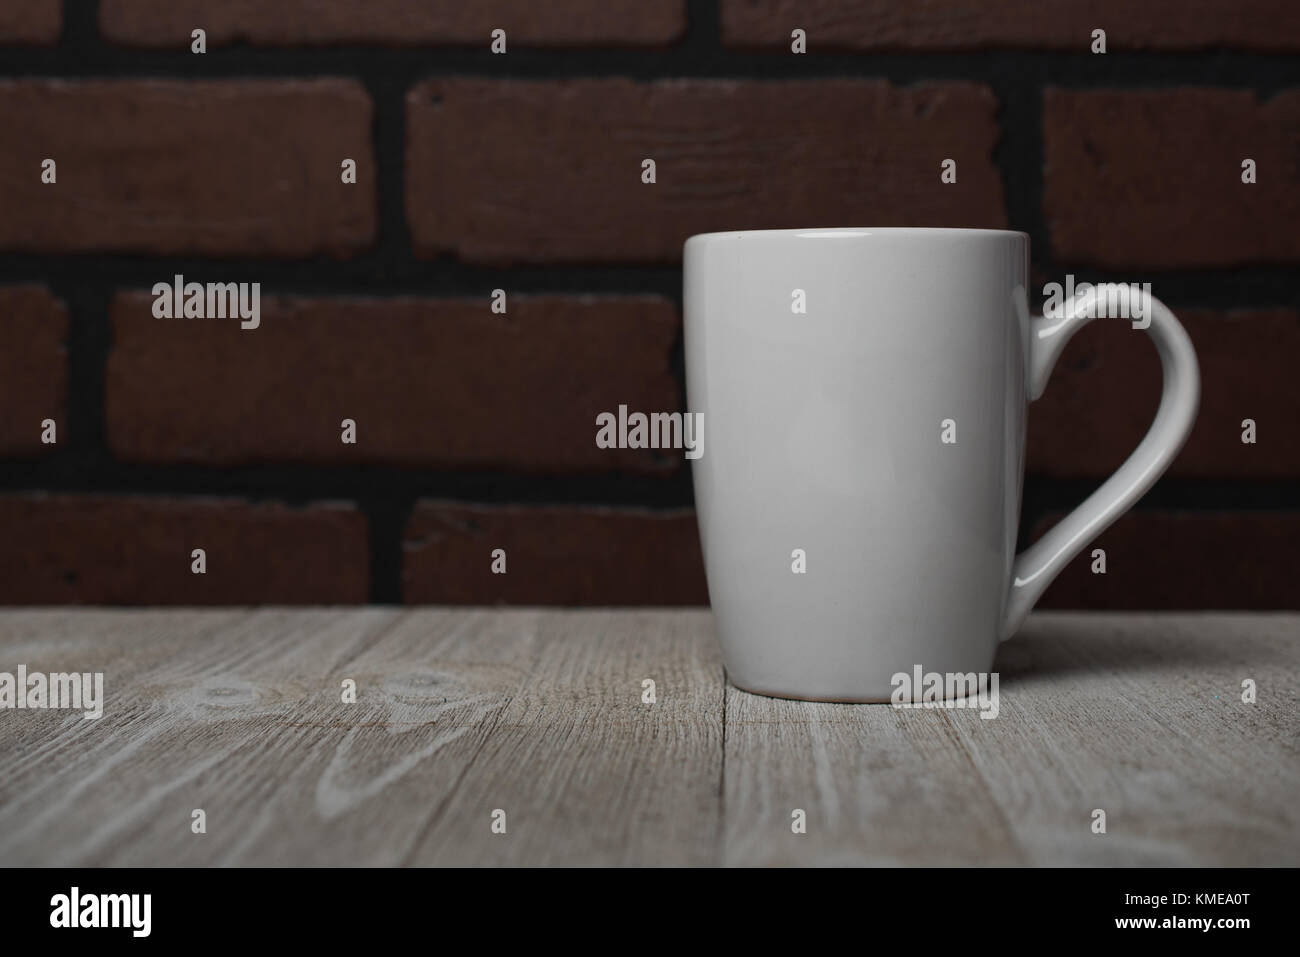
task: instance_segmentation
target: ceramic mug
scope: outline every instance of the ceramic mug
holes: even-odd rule
[[[741,689],[782,697],[847,701],[888,701],[899,673],[989,673],[998,644],[1016,631],[1039,596],[1071,558],[1134,503],[1165,470],[1189,434],[1199,401],[1199,372],[1190,339],[1167,307],[1127,286],[1101,286],[1070,298],[1056,316],[1030,316],[1028,305],[1028,236],[1019,232],[975,229],[839,228],[712,233],[690,237],[684,252],[684,327],[688,405],[708,426],[709,443],[691,468],[710,595],[729,677]],[[1163,365],[1163,395],[1152,427],[1128,460],[1087,500],[1022,554],[1016,554],[1028,405],[1041,394],[1066,341],[1092,318],[1114,315],[1115,307],[1153,339]]]

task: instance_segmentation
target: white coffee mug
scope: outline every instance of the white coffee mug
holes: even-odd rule
[[[782,697],[846,701],[889,701],[898,674],[987,674],[1000,641],[1010,637],[1062,567],[1151,487],[1180,449],[1192,426],[1199,399],[1199,374],[1191,340],[1166,306],[1125,285],[1095,287],[1066,301],[1058,316],[1030,317],[1028,305],[1028,236],[1019,232],[975,229],[837,228],[727,232],[692,236],[684,246],[684,315],[688,408],[703,415],[710,441],[691,466],[709,589],[729,678],[741,689]],[[1069,337],[1097,316],[1146,329],[1163,365],[1163,394],[1154,423],[1131,457],[1084,503],[1023,553],[1015,554],[1023,474],[1027,404],[1039,396]]]

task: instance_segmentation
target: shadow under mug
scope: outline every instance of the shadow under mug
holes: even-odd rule
[[[691,467],[709,590],[729,677],[741,689],[782,697],[846,701],[889,701],[900,673],[987,674],[999,643],[1010,637],[1063,566],[1147,491],[1179,451],[1193,424],[1199,399],[1199,373],[1191,341],[1165,305],[1127,285],[1102,285],[1073,296],[1046,318],[1028,314],[1028,235],[999,229],[837,228],[726,232],[692,236],[684,246],[684,322],[688,407],[704,418],[710,440]],[[1040,395],[1067,340],[1087,322],[1100,317],[1127,322],[1151,336],[1163,365],[1163,394],[1154,422],[1134,453],[1095,493],[1023,553],[1016,554],[1028,404]]]

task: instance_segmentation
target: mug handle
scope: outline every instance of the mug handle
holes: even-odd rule
[[[1162,395],[1156,416],[1145,437],[1123,465],[1079,506],[1014,559],[1001,640],[1013,636],[1048,585],[1079,551],[1123,514],[1154,484],[1183,446],[1193,425],[1199,402],[1200,380],[1196,356],[1189,337],[1172,312],[1159,300],[1148,295],[1148,333],[1156,346],[1162,365],[1163,382]],[[1136,293],[1128,284],[1101,284],[1074,296],[1065,303],[1062,318],[1030,317],[1026,397],[1031,403],[1042,395],[1055,363],[1071,337],[1114,302],[1124,315],[1133,316],[1136,312],[1126,308]]]

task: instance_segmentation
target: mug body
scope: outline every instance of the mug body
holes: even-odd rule
[[[967,229],[849,228],[730,232],[693,236],[686,242],[684,260],[684,336],[689,410],[704,415],[704,451],[691,465],[710,595],[729,677],[741,689],[783,697],[849,701],[889,701],[896,673],[988,673],[1002,635],[1019,519],[1026,412],[1028,236],[1017,232]]]

